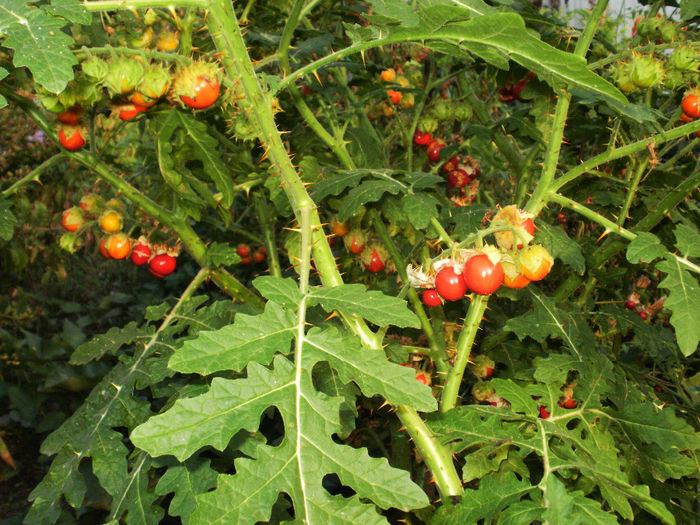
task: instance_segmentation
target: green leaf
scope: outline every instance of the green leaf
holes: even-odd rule
[[[541,518],[544,508],[530,500],[524,500],[522,501],[511,505],[500,514],[498,521],[498,525],[522,525],[537,522],[541,522]]]
[[[250,362],[270,363],[275,353],[289,353],[291,341],[296,331],[296,318],[293,312],[285,310],[273,302],[268,302],[263,313],[255,316],[240,314],[236,316],[233,324],[214,331],[202,331],[197,339],[186,341],[182,346],[171,358],[168,366],[172,369],[184,373],[192,373],[209,374],[217,371],[228,370],[240,371]]]
[[[331,437],[340,430],[339,408],[344,400],[329,397],[314,390],[308,363],[298,368],[284,357],[276,356],[272,370],[253,362],[247,366],[247,378],[235,380],[214,378],[209,392],[194,398],[178,400],[166,413],[152,418],[131,433],[132,442],[152,455],[172,454],[182,460],[207,444],[221,451],[239,430],[257,431],[262,413],[270,406],[276,406],[287,424],[285,437],[276,447],[260,444],[252,458],[235,459],[236,475],[219,475],[217,489],[197,497],[197,507],[190,523],[207,523],[220,522],[245,524],[268,520],[273,505],[282,491],[293,500],[296,519],[310,523],[386,523],[372,505],[361,500],[370,500],[381,508],[395,507],[405,510],[426,506],[428,501],[422,490],[411,482],[407,473],[390,467],[386,459],[372,459],[365,450],[336,444]],[[351,487],[357,494],[351,497],[331,496],[323,486],[323,476],[336,473],[343,484]]]
[[[681,0],[680,5],[680,16],[683,21],[689,21],[696,17],[700,16],[700,5],[697,1],[693,0]]]
[[[315,202],[319,202],[331,195],[337,195],[348,188],[358,186],[361,179],[367,174],[367,170],[352,170],[348,171],[333,173],[329,178],[320,180],[310,188],[310,193]]]
[[[293,279],[287,278],[281,278],[270,276],[261,276],[252,281],[253,286],[258,290],[263,297],[280,305],[285,308],[296,310],[303,296],[299,290],[297,283]]]
[[[155,488],[155,493],[161,497],[170,493],[175,493],[169,505],[168,515],[179,516],[185,525],[189,523],[190,517],[196,506],[195,497],[200,494],[208,491],[216,486],[217,472],[210,467],[210,459],[194,457],[181,464],[170,466],[158,482]]]
[[[674,230],[674,234],[676,238],[676,243],[675,245],[684,257],[700,257],[700,234],[696,229],[692,229],[688,226],[683,224],[678,224]]]
[[[604,525],[617,525],[618,521],[615,515],[602,510],[599,502],[585,497],[579,492],[568,493],[564,484],[554,475],[550,475],[547,480],[545,494],[545,511],[542,515],[542,519],[549,523],[565,523],[573,525],[588,525],[593,523]]]
[[[92,18],[90,14],[79,0],[51,0],[51,5],[42,6],[42,8],[52,15],[62,17],[73,23],[85,25],[90,24]]]
[[[328,312],[338,310],[347,315],[357,315],[379,326],[392,325],[399,327],[419,327],[420,323],[416,315],[408,309],[405,301],[396,297],[388,296],[378,291],[368,291],[363,284],[346,284],[334,287],[312,287],[309,293],[310,304],[318,304]]]
[[[676,416],[674,411],[670,406],[659,409],[655,408],[650,401],[642,404],[637,403],[624,406],[614,419],[623,427],[634,442],[656,444],[662,451],[677,450],[700,450],[700,433],[697,432],[682,419]]]
[[[529,291],[533,300],[534,310],[520,316],[508,319],[505,325],[505,330],[514,332],[521,341],[528,336],[542,343],[547,337],[559,338],[580,361],[583,348],[594,348],[596,344],[595,336],[583,319],[577,318],[566,311],[558,309],[552,299],[530,289]]]
[[[656,236],[647,232],[640,232],[636,238],[631,241],[627,248],[626,255],[627,260],[633,264],[648,263],[664,255],[667,251]]]
[[[305,337],[303,365],[307,369],[315,362],[326,361],[336,370],[343,382],[355,381],[365,396],[380,395],[392,404],[399,405],[407,405],[426,412],[434,411],[438,407],[431,388],[416,381],[414,369],[401,366],[388,361],[383,351],[363,347],[359,338],[351,335],[342,335],[337,328],[331,327],[324,330],[312,328]]]
[[[366,181],[352,189],[345,198],[344,198],[338,214],[338,220],[344,221],[353,216],[361,206],[367,203],[378,201],[387,192],[392,194],[396,194],[404,190],[405,186],[399,182],[389,179],[375,180]]]
[[[223,194],[221,203],[226,209],[231,205],[234,193],[233,186],[233,179],[218,152],[218,143],[216,139],[209,135],[206,124],[197,120],[194,116],[182,111],[169,111],[163,113],[158,119],[159,147],[165,155],[159,155],[159,159],[162,165],[161,171],[170,175],[165,178],[171,177],[174,170],[173,166],[168,166],[168,146],[164,144],[170,140],[170,136],[177,129],[183,129],[187,138],[187,143],[190,150],[190,156],[194,159],[201,161],[204,171],[212,182],[216,185],[217,190]]]
[[[501,476],[490,475],[481,479],[478,490],[467,490],[458,505],[444,505],[435,512],[433,523],[441,525],[463,525],[475,523],[480,520],[492,521],[501,510],[516,502],[535,489],[527,480],[518,480],[513,473],[507,473]],[[557,521],[553,523],[563,523]]]
[[[382,149],[381,142],[374,128],[365,120],[360,121],[361,127],[350,127],[346,130],[345,139],[348,143],[347,149],[354,161],[356,166],[363,168],[381,168],[387,165],[383,150]]]
[[[8,241],[14,236],[14,229],[18,221],[17,219],[10,209],[12,204],[8,201],[0,197],[0,239]]]
[[[507,400],[511,405],[510,409],[514,412],[521,412],[527,415],[533,416],[537,416],[538,412],[537,403],[527,391],[527,390],[509,379],[494,378],[490,382],[495,389],[497,394]]]
[[[552,256],[559,259],[580,274],[584,273],[586,267],[585,262],[580,245],[572,239],[559,227],[551,227],[545,224],[538,224],[538,230],[535,236],[534,242],[542,244]]]
[[[66,24],[64,19],[50,15],[44,10],[31,5],[23,0],[4,0],[0,6],[0,34],[7,35],[2,45],[14,50],[13,62],[16,67],[28,67],[36,81],[52,93],[60,93],[74,76],[72,67],[79,63],[70,48],[74,41],[63,29]]]
[[[218,266],[226,266],[240,263],[241,259],[235,248],[226,243],[213,242],[208,246],[207,253],[212,263]]]
[[[0,80],[1,80],[7,77],[10,73],[4,68],[0,66]],[[1,109],[7,106],[7,101],[4,96],[0,95],[0,109]],[[2,216],[4,215],[4,211],[0,206],[0,222],[2,221]],[[2,227],[0,224],[0,238],[4,238],[2,232]],[[0,205],[2,200],[0,198]],[[4,240],[9,240],[8,238]]]
[[[585,59],[549,46],[527,29],[522,18],[513,12],[491,13],[465,20],[464,15],[456,17],[454,11],[449,12],[455,20],[451,23],[439,14],[445,7],[440,5],[424,9],[421,15],[421,20],[416,28],[400,28],[389,32],[391,41],[412,40],[425,40],[425,46],[430,47],[432,42],[445,40],[450,41],[467,51],[478,53],[486,46],[491,54],[495,51],[517,62],[529,70],[537,74],[539,79],[548,83],[557,89],[563,84],[588,91],[598,96],[626,104],[627,100],[622,93],[611,84],[589,70]]]
[[[462,239],[476,232],[483,227],[481,222],[488,210],[487,207],[479,204],[475,204],[470,206],[462,207],[450,210],[452,215],[451,221],[455,223],[454,234],[458,239]]]
[[[427,193],[407,194],[401,201],[403,209],[412,225],[417,229],[425,229],[430,223],[432,218],[436,218],[438,214],[437,208],[438,200],[433,196]]]
[[[689,356],[697,350],[700,339],[700,323],[698,323],[698,312],[700,312],[700,287],[694,278],[681,264],[678,260],[670,256],[656,265],[657,269],[667,274],[665,278],[659,283],[659,287],[669,289],[669,294],[664,306],[672,312],[670,321],[675,330],[679,347],[685,356]]]
[[[97,335],[91,340],[78,346],[70,358],[70,363],[76,365],[83,365],[93,360],[101,359],[106,354],[114,355],[125,345],[127,345],[138,339],[145,339],[153,334],[153,330],[138,327],[137,322],[132,322],[123,327],[111,327],[105,334]]]

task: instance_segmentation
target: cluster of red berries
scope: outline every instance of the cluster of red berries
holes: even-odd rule
[[[96,221],[97,225],[104,235],[100,240],[99,247],[101,254],[107,259],[125,259],[131,256],[131,261],[138,266],[148,263],[150,273],[156,277],[162,278],[173,272],[176,267],[176,258],[179,252],[177,249],[169,249],[164,246],[151,246],[143,236],[134,244],[128,235],[122,231],[124,222],[122,212],[125,206],[115,198],[104,204],[99,194],[88,194],[81,198],[80,205],[66,209],[62,215],[62,226],[72,234],[78,233]],[[66,240],[62,240],[62,244],[72,251],[77,241],[76,237],[71,237]]]
[[[69,151],[77,151],[86,144],[86,127],[82,122],[85,107],[89,107],[101,99],[103,86],[111,98],[112,113],[123,121],[128,121],[147,111],[169,92],[171,102],[195,109],[205,109],[213,105],[219,97],[221,74],[217,66],[207,62],[196,62],[182,67],[174,74],[160,64],[143,65],[138,59],[131,57],[118,57],[108,62],[96,57],[91,57],[82,64],[81,76],[62,93],[58,95],[39,93],[40,102],[50,111],[54,112],[62,125],[58,133],[60,144]]]
[[[478,192],[478,177],[480,173],[480,165],[477,160],[469,156],[453,156],[440,165],[440,170],[447,175],[448,193],[452,202],[456,206],[468,205],[475,200]],[[441,161],[440,151],[447,146],[446,142],[439,138],[434,138],[432,134],[415,129],[413,140],[415,145],[425,147],[426,155],[431,162],[436,163]]]
[[[247,265],[252,262],[257,263],[261,263],[265,261],[266,257],[266,249],[263,245],[259,247],[253,252],[248,244],[242,243],[238,245],[236,250],[238,255],[241,257],[241,264]]]
[[[424,304],[431,307],[440,306],[443,300],[455,301],[460,299],[470,292],[482,295],[488,295],[496,291],[501,285],[514,289],[526,287],[531,281],[539,281],[549,273],[554,262],[552,257],[542,245],[527,245],[533,237],[535,228],[531,215],[513,206],[509,206],[499,211],[493,218],[492,224],[504,224],[504,230],[494,233],[498,247],[488,246],[478,249],[457,251],[448,259],[443,259],[433,264],[434,277],[412,271],[414,285],[427,289],[423,293],[422,299]]]

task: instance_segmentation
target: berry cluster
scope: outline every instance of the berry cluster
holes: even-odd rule
[[[470,292],[482,295],[493,294],[501,285],[515,289],[525,287],[532,281],[539,281],[549,273],[553,264],[553,258],[543,246],[537,244],[529,245],[533,238],[535,226],[531,215],[512,205],[500,210],[492,219],[492,226],[497,227],[503,224],[503,230],[497,229],[494,234],[498,247],[487,245],[479,249],[456,250],[450,258],[438,260],[432,264],[432,271],[427,274],[409,267],[409,278],[414,286],[425,288],[422,298],[425,305],[433,307],[441,305],[443,300],[455,301],[460,299]]]
[[[252,251],[249,245],[241,243],[237,247],[237,253],[241,258],[240,263],[246,265],[252,262],[257,263],[261,263],[265,261],[267,252],[265,247],[261,246],[256,249]]]
[[[63,92],[56,95],[38,88],[38,97],[43,106],[49,111],[56,114],[56,118],[61,124],[58,134],[60,144],[69,151],[77,151],[86,144],[87,128],[83,122],[87,109],[97,105],[107,94],[113,115],[123,121],[128,121],[147,111],[167,94],[172,103],[196,109],[205,109],[213,105],[219,97],[221,73],[215,64],[206,62],[195,62],[181,67],[174,73],[160,63],[145,64],[136,57],[116,57],[108,61],[92,56],[82,62],[81,69]]]
[[[103,235],[99,242],[99,250],[106,259],[113,259],[120,260],[130,258],[133,263],[138,266],[148,264],[149,271],[154,277],[162,278],[174,272],[179,249],[171,249],[164,245],[157,245],[149,243],[147,239],[142,236],[134,243],[128,235],[123,232],[125,205],[117,199],[111,199],[105,203],[99,195],[89,194],[81,198],[80,205],[66,209],[62,215],[62,225],[69,233],[61,237],[61,246],[72,252],[83,243],[81,235],[91,225],[96,223]]]

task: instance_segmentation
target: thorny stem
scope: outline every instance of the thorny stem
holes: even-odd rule
[[[473,293],[471,302],[456,346],[457,354],[455,361],[448,375],[447,381],[442,394],[440,409],[441,412],[446,412],[455,407],[457,400],[459,390],[477,332],[488,302],[489,296],[485,296]]]
[[[230,2],[223,0],[211,0],[208,27],[216,46],[222,54],[221,60],[230,79],[238,79],[248,105],[249,114],[255,128],[259,130],[259,138],[266,148],[271,162],[278,169],[286,192],[299,223],[307,219],[311,233],[311,244],[314,263],[324,285],[337,286],[343,283],[320,222],[318,214],[283,145],[268,99],[257,79]],[[432,435],[413,408],[400,406],[397,412],[433,472],[440,493],[445,497],[462,494],[461,482],[449,453]],[[361,338],[364,344],[373,348],[381,348],[380,343],[363,320],[355,317],[342,316],[348,327]],[[308,210],[308,219],[303,216],[302,210]]]
[[[628,189],[624,204],[617,221],[617,224],[621,226],[624,224],[633,201],[639,184],[646,168],[649,163],[649,159],[645,157],[639,164],[636,169],[630,186]]]
[[[33,181],[38,181],[43,172],[60,162],[64,161],[67,157],[62,153],[58,153],[45,161],[29,173],[18,180],[0,193],[1,197],[8,197],[14,194],[25,185]]]
[[[541,175],[525,208],[528,211],[537,215],[542,207],[546,205],[547,196],[553,183],[561,150],[567,116],[572,96],[567,90],[561,90],[558,94],[558,98],[549,139],[549,143],[546,151]],[[577,43],[573,54],[584,58],[592,39],[599,26],[600,21],[608,4],[608,0],[599,0],[592,11],[582,34]]]
[[[300,114],[309,126],[316,134],[334,153],[347,169],[354,169],[355,165],[347,150],[342,138],[334,137],[327,131],[316,117],[303,99],[298,87],[294,84],[290,84],[288,88],[292,97],[293,102]],[[298,23],[304,2],[304,0],[297,0],[288,16],[287,22],[283,31],[277,54],[281,69],[284,73],[288,73],[289,69],[289,49],[293,33]]]

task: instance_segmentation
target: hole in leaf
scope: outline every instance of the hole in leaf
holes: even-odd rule
[[[284,421],[277,407],[271,406],[264,411],[260,419],[259,431],[265,438],[268,446],[278,446],[282,441],[285,435],[284,425]]]
[[[335,473],[331,473],[324,476],[322,482],[323,487],[332,495],[341,495],[346,498],[351,497],[357,493],[351,488],[342,484],[339,477]]]

